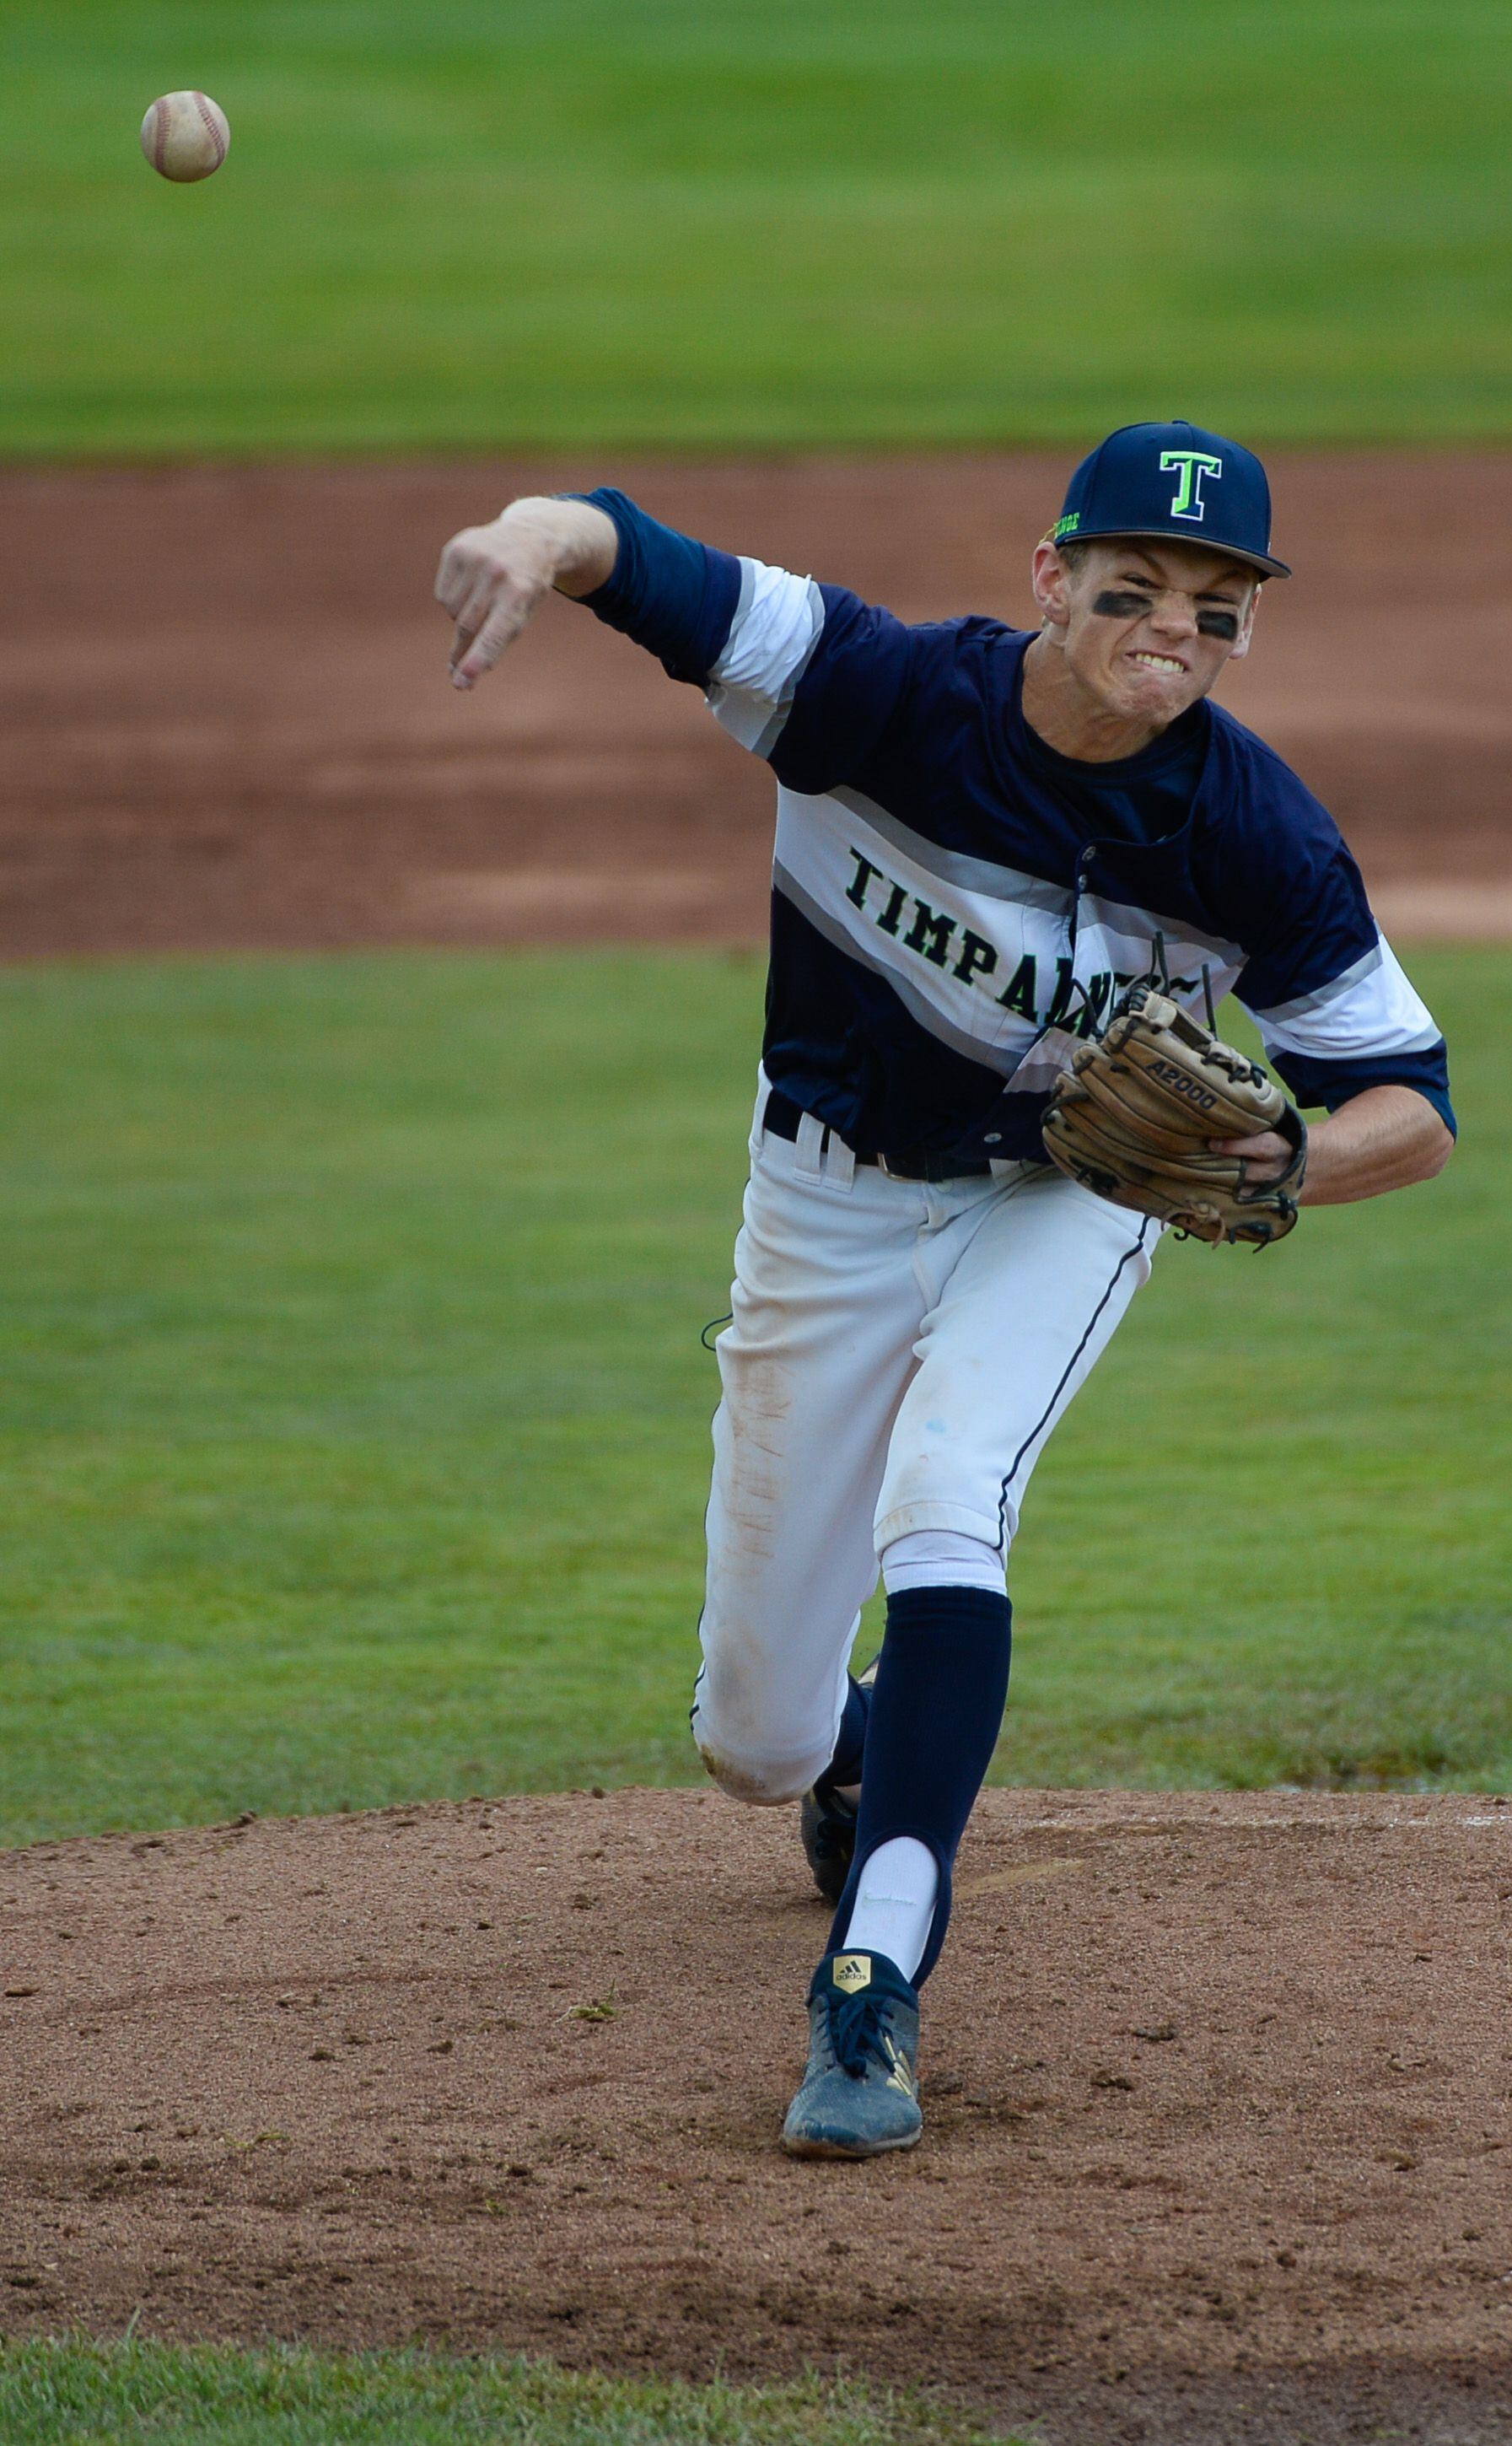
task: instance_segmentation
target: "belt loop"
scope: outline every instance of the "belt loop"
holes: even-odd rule
[[[758,1063],[756,1076],[756,1092],[750,1141],[753,1153],[758,1151],[765,1138],[767,1107],[773,1091],[762,1063]]]
[[[828,1134],[822,1121],[811,1112],[803,1111],[796,1133],[794,1177],[807,1183],[820,1184],[824,1176],[824,1143]]]
[[[849,1190],[853,1182],[856,1161],[853,1150],[831,1129],[828,1134],[824,1158],[824,1173],[827,1183],[840,1189]]]

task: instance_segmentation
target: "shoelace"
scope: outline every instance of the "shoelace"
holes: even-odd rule
[[[864,2078],[869,2060],[888,2069],[890,2061],[884,2043],[884,2023],[885,2002],[864,1992],[845,1997],[831,1996],[828,2001],[829,2037],[838,2066],[854,2079]]]

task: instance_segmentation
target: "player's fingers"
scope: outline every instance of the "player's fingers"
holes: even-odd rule
[[[1278,1133],[1267,1132],[1244,1138],[1211,1142],[1219,1153],[1244,1157],[1246,1177],[1261,1182],[1281,1176],[1291,1162],[1292,1149]]]
[[[449,668],[455,682],[459,668],[470,652],[476,638],[498,605],[501,588],[505,582],[495,571],[488,570],[476,575],[467,592],[455,608],[456,630],[449,657]],[[457,684],[468,685],[473,674],[469,674],[469,680]]]
[[[499,554],[483,546],[471,532],[465,531],[448,543],[441,555],[434,592],[436,599],[454,618],[458,616],[462,606],[475,591],[508,583],[511,573]]]
[[[494,667],[526,624],[534,606],[535,596],[513,587],[494,605],[483,623],[460,657],[454,660],[452,674],[454,685],[464,689]]]
[[[459,632],[466,632],[469,642],[484,625],[509,583],[501,573],[492,568],[475,571],[464,592],[460,587],[449,607]],[[453,664],[460,657],[454,651]]]
[[[480,555],[462,535],[451,539],[441,553],[434,590],[435,599],[454,617],[476,583],[479,573]]]
[[[452,677],[455,686],[465,690],[494,668],[524,624],[523,617],[513,611],[495,610],[453,663]]]

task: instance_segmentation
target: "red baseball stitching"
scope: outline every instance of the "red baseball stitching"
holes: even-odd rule
[[[164,171],[166,126],[166,114],[160,101],[153,104],[153,153],[154,166],[161,175]]]
[[[222,139],[215,116],[206,95],[196,89],[192,95],[202,122],[213,141],[215,150],[215,167],[218,168],[226,156],[226,145]]]

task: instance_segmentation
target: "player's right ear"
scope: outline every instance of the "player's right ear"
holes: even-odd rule
[[[1036,546],[1032,567],[1032,581],[1036,601],[1046,623],[1058,628],[1068,627],[1070,618],[1069,591],[1071,573],[1055,544],[1047,538]]]

